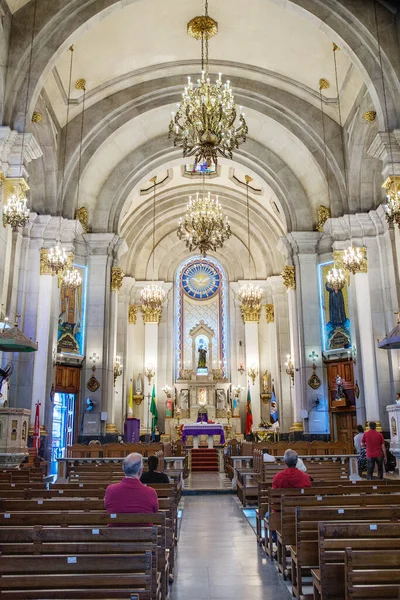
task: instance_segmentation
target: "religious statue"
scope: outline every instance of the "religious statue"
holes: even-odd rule
[[[264,373],[262,380],[263,380],[263,392],[266,394],[270,392],[269,376],[269,372],[267,369]]]
[[[171,395],[167,395],[166,402],[166,411],[165,415],[168,419],[168,417],[173,417],[173,400]]]
[[[187,389],[183,389],[180,391],[179,398],[179,407],[182,413],[182,417],[186,415],[189,409],[189,392]]]
[[[207,350],[203,347],[199,347],[198,353],[199,355],[198,364],[198,368],[206,368],[207,366]]]
[[[341,289],[335,289],[328,284],[330,283],[326,283],[325,286],[326,289],[329,293],[329,321],[330,325],[334,328],[339,327],[344,327],[347,319],[346,315],[344,299],[343,294]]]
[[[239,417],[240,415],[240,399],[238,395],[234,395],[233,397],[232,404],[232,416],[235,417]]]
[[[336,394],[335,399],[338,400],[346,399],[346,396],[345,391],[342,385],[342,379],[340,375],[339,374],[336,378],[337,391]]]
[[[142,381],[141,374],[139,373],[136,379],[136,395],[140,396],[142,393],[143,388],[142,387]]]
[[[221,389],[216,391],[217,399],[217,411],[222,411],[226,409],[226,395],[225,390]]]

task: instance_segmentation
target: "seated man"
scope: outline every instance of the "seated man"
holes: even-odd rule
[[[164,472],[157,471],[158,463],[158,457],[154,455],[148,456],[148,472],[143,472],[141,476],[140,481],[145,484],[157,484],[164,483],[168,484],[169,480],[168,476]]]
[[[310,478],[307,474],[296,468],[298,460],[298,455],[293,449],[287,449],[284,455],[284,460],[287,466],[285,470],[278,472],[274,477],[272,483],[272,488],[298,488],[311,487],[311,482]]]
[[[140,480],[143,470],[143,462],[142,455],[138,453],[131,453],[124,459],[122,467],[125,476],[120,482],[109,485],[106,490],[104,502],[104,506],[108,513],[157,513],[159,508],[158,499],[157,494],[155,490],[144,485]]]

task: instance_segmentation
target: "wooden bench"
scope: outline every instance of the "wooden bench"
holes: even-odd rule
[[[400,596],[400,550],[381,550],[377,552],[374,550],[354,550],[348,547],[345,551],[345,584],[346,600],[373,600],[377,598],[388,600],[398,600]]]
[[[367,549],[372,548],[378,555],[381,549],[391,549],[400,550],[400,523],[350,523],[320,522],[318,536],[319,568],[312,570],[314,600],[334,600],[345,597],[345,548],[350,547],[354,550]]]

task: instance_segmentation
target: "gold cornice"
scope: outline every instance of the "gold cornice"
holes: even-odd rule
[[[267,304],[265,305],[266,313],[266,317],[267,323],[274,323],[274,305],[272,304]]]
[[[129,305],[128,314],[128,323],[131,324],[136,324],[137,320],[137,306],[133,304],[134,305]]]
[[[112,267],[111,272],[111,283],[110,287],[111,291],[119,292],[122,286],[123,278],[124,278],[124,274],[121,268],[119,267]]]
[[[242,303],[241,310],[242,316],[244,323],[249,322],[254,322],[259,323],[260,318],[261,314],[261,304],[255,305],[250,305]]]
[[[147,306],[143,305],[141,307],[144,319],[144,323],[157,323],[157,325],[160,321],[162,312],[162,308],[151,308]]]
[[[282,269],[281,275],[283,279],[283,282],[288,291],[289,289],[295,290],[296,288],[295,267],[291,265],[286,265],[283,270]]]
[[[323,229],[326,222],[331,216],[331,212],[329,208],[323,205],[320,205],[317,212],[317,221],[316,230],[323,233]]]
[[[88,212],[85,206],[78,208],[75,213],[75,219],[77,219],[81,224],[83,229],[83,233],[87,233],[89,228],[88,223]]]

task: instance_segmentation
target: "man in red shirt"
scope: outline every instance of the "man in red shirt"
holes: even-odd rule
[[[296,468],[298,458],[298,454],[292,449],[287,449],[284,455],[284,460],[287,466],[285,470],[278,472],[274,477],[272,483],[272,488],[298,488],[311,487],[311,481],[309,476],[305,473]]]
[[[137,453],[131,453],[124,459],[122,468],[125,476],[119,483],[111,484],[107,487],[104,502],[104,506],[108,513],[157,513],[159,509],[158,498],[155,490],[141,483],[140,478],[143,471],[143,462],[142,455]]]
[[[370,430],[364,433],[361,442],[361,447],[366,448],[367,464],[367,479],[372,481],[375,464],[377,464],[378,470],[378,478],[383,480],[383,463],[387,461],[386,454],[386,449],[383,435],[376,431],[376,422],[370,422],[369,424]]]

